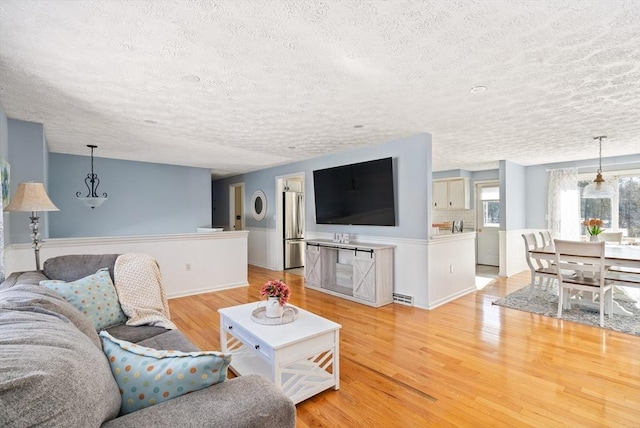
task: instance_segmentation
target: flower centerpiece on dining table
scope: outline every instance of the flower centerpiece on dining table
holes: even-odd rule
[[[590,236],[592,241],[597,241],[597,236],[605,229],[602,229],[603,223],[602,219],[596,218],[591,218],[584,221],[583,224],[586,228]]]
[[[263,285],[260,292],[260,297],[267,297],[266,314],[267,318],[278,318],[282,316],[283,310],[284,307],[289,300],[290,296],[290,288],[281,280],[270,280]]]

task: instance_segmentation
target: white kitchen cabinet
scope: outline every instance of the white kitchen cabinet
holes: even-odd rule
[[[347,244],[324,240],[307,240],[306,245],[307,260],[305,268],[305,286],[309,288],[375,307],[393,303],[393,246],[372,244],[356,243]]]
[[[432,200],[434,209],[470,209],[469,195],[469,179],[461,177],[459,178],[436,180],[433,181],[433,187]]]
[[[433,181],[433,194],[432,201],[434,209],[446,209],[448,206],[448,187],[449,189],[448,181],[442,180],[444,181]]]

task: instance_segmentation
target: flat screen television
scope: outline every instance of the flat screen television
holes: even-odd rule
[[[361,225],[395,226],[395,205],[393,163],[392,158],[374,160],[313,171],[316,224]]]

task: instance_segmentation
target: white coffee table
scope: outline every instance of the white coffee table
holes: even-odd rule
[[[251,317],[252,313],[258,306],[257,302],[220,309],[220,339],[222,352],[232,352],[231,370],[238,375],[259,373],[269,378],[296,404],[316,394],[329,388],[339,389],[339,331],[341,325],[300,308],[296,308],[299,312],[298,318],[291,323],[280,325],[265,325],[254,322]]]

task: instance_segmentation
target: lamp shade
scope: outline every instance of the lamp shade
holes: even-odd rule
[[[99,207],[103,203],[109,198],[103,197],[77,197],[77,199],[81,201],[88,207],[92,208]]]
[[[599,171],[595,180],[584,188],[582,198],[587,199],[600,199],[605,198],[610,199],[614,197],[615,191],[614,187],[610,184],[604,181],[600,172]]]
[[[8,205],[4,209],[5,211],[24,212],[49,211],[60,211],[49,198],[42,183],[27,182],[25,183],[19,183],[16,192]]]

